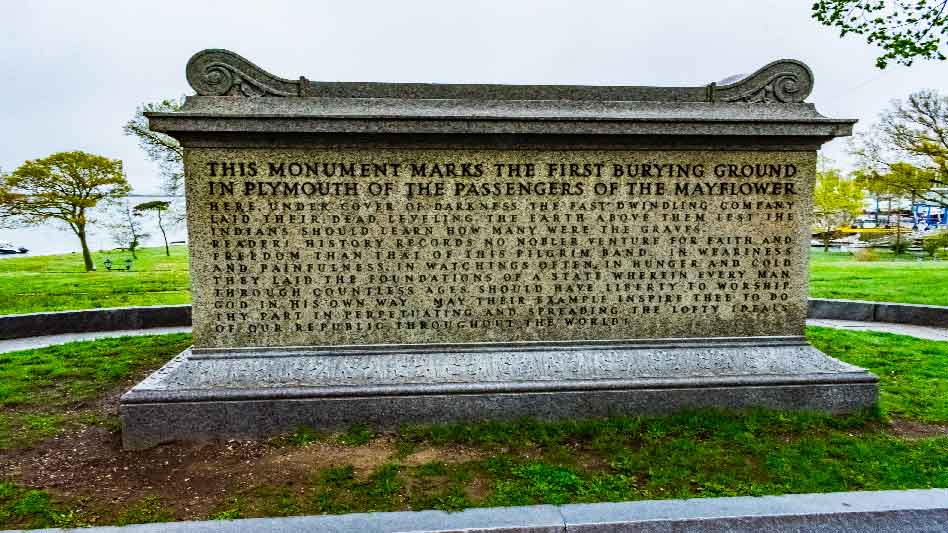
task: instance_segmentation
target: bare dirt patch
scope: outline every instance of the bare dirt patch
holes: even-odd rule
[[[97,427],[85,427],[79,430],[63,433],[30,449],[4,452],[0,456],[0,477],[11,479],[24,486],[45,488],[55,495],[70,499],[84,499],[121,508],[148,496],[157,496],[175,509],[179,519],[203,516],[227,493],[278,475],[276,471],[260,469],[256,462],[269,451],[267,443],[249,442],[215,442],[199,444],[174,444],[139,452],[122,451],[119,435]]]
[[[305,485],[319,469],[352,464],[356,476],[364,479],[394,456],[396,450],[391,438],[383,436],[361,446],[349,447],[323,442],[312,443],[302,447],[281,447],[265,441],[215,441],[199,443],[174,443],[142,451],[126,451],[122,449],[120,435],[98,427],[90,426],[77,430],[64,432],[29,449],[0,451],[0,479],[9,479],[22,486],[42,488],[63,499],[88,502],[93,515],[106,518],[146,497],[158,497],[176,519],[192,519],[205,517],[234,497],[264,486],[288,487]]]
[[[441,462],[447,464],[458,464],[483,458],[484,452],[477,449],[459,446],[449,448],[432,446],[417,451],[409,455],[400,461],[401,464],[408,466],[418,466],[429,463],[436,462]]]
[[[381,437],[361,446],[351,447],[322,442],[311,443],[299,448],[282,448],[262,457],[259,463],[264,470],[274,470],[286,473],[291,472],[312,474],[319,469],[349,465],[353,467],[355,478],[366,479],[375,469],[389,461],[395,453],[396,449],[389,438]]]
[[[891,429],[894,434],[900,437],[908,439],[918,439],[932,437],[940,437],[948,435],[948,425],[942,424],[930,424],[911,420],[901,419],[894,419],[891,425]]]

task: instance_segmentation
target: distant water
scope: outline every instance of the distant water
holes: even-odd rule
[[[75,234],[64,225],[50,222],[44,225],[14,229],[0,228],[0,242],[8,242],[18,247],[25,247],[30,251],[26,256],[74,253],[81,253],[79,241]],[[91,250],[106,250],[118,247],[109,234],[108,230],[101,223],[90,228],[88,242]],[[143,226],[146,232],[151,234],[150,238],[146,239],[142,246],[162,246],[163,241],[153,213],[148,213],[142,218]],[[169,242],[186,240],[186,230],[185,223],[173,228],[165,224]],[[168,198],[132,198],[133,204],[148,201]],[[0,255],[0,259],[12,257],[25,257],[19,255]]]

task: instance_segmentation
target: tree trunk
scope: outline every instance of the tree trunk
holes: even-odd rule
[[[162,224],[161,213],[161,209],[157,210],[157,215],[158,225],[163,237],[164,242],[166,250],[166,256],[170,258],[170,251],[165,230],[164,229]]]
[[[96,271],[87,242],[87,237],[84,225],[76,225],[75,231],[80,241],[83,256],[84,264],[86,272]]]
[[[901,233],[900,228],[901,230],[900,220],[898,220],[896,227],[896,234],[895,255],[898,256],[901,254]]]

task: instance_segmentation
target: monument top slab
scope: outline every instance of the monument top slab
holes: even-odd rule
[[[800,61],[785,59],[772,62],[750,75],[731,76],[737,80],[720,84],[713,82],[703,86],[691,87],[548,85],[464,84],[350,82],[311,81],[302,76],[297,80],[285,79],[269,73],[237,54],[227,50],[211,49],[198,52],[189,60],[186,71],[189,83],[199,96],[378,98],[508,100],[567,100],[693,102],[802,103],[813,89],[813,77],[809,68]]]
[[[214,48],[196,53],[187,64],[187,79],[197,94],[189,98],[180,113],[148,113],[153,130],[171,132],[387,133],[546,134],[792,136],[828,139],[851,134],[853,120],[824,118],[807,99],[813,87],[813,74],[804,63],[789,59],[775,61],[735,81],[688,87],[400,83],[311,81],[304,77],[294,80],[275,76],[235,53]]]

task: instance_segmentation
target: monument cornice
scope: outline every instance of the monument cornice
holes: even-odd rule
[[[236,54],[225,50],[206,50],[194,55],[187,65],[187,78],[198,95],[188,97],[180,113],[146,113],[153,130],[176,135],[191,132],[217,133],[402,134],[585,135],[674,136],[805,137],[823,140],[850,135],[855,120],[826,118],[810,103],[803,102],[813,87],[813,76],[805,64],[794,60],[778,60],[732,83],[687,87],[380,83],[344,82],[312,82],[302,77],[296,81],[276,77]]]
[[[236,53],[221,49],[207,49],[199,52],[190,58],[186,68],[187,80],[199,96],[263,97],[395,98],[403,99],[541,100],[600,101],[703,102],[790,103],[803,103],[813,88],[813,73],[804,63],[791,59],[783,59],[772,62],[749,75],[732,76],[724,83],[714,82],[694,87],[551,85],[461,84],[356,82],[334,82],[312,81],[303,76],[292,80],[273,75]]]

